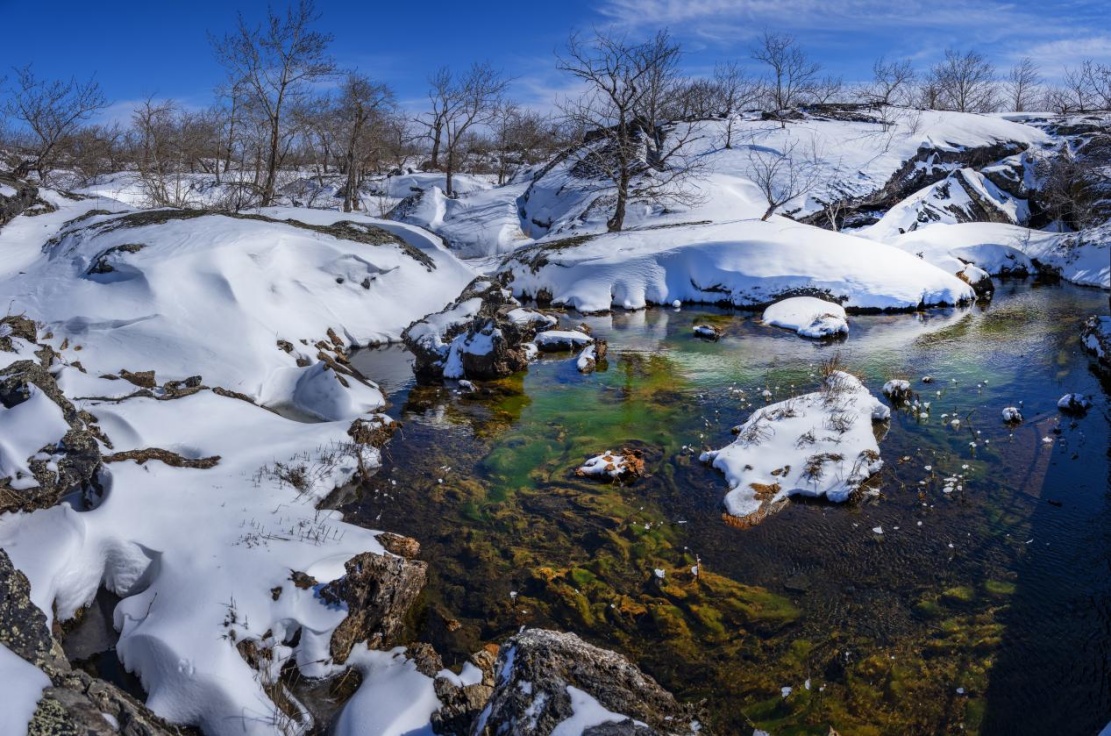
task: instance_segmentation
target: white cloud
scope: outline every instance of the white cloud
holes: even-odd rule
[[[1101,63],[1111,63],[1111,36],[1101,35],[1084,38],[1073,38],[1042,42],[1015,54],[1015,57],[1027,56],[1046,71],[1078,66],[1083,60],[1091,60]]]

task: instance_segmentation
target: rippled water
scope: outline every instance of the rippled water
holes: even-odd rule
[[[924,314],[856,317],[847,341],[822,345],[758,323],[754,315],[713,310],[658,310],[580,318],[611,346],[607,370],[582,377],[568,358],[542,360],[525,375],[492,384],[483,396],[464,396],[450,388],[413,388],[403,350],[366,351],[355,358],[367,375],[380,378],[405,429],[389,447],[386,466],[343,511],[355,521],[420,538],[433,573],[413,628],[454,661],[525,624],[555,626],[627,653],[678,696],[706,701],[713,722],[721,733],[744,733],[757,726],[777,733],[960,733],[1094,733],[1110,719],[1111,551],[1108,385],[1093,372],[1076,336],[1084,316],[1107,309],[1103,292],[1014,282],[1002,284],[991,305]],[[880,445],[885,462],[878,498],[844,506],[797,502],[750,530],[733,529],[722,522],[723,477],[697,462],[697,451],[730,443],[730,429],[762,404],[765,388],[780,398],[815,390],[820,365],[835,354],[875,392],[890,377],[908,378],[930,408],[928,420],[898,411]],[[646,452],[650,476],[627,487],[593,484],[573,477],[572,470],[590,454],[632,445]],[[1090,394],[1096,407],[1075,422],[1057,413],[1056,400],[1066,392]],[[690,328],[708,320],[725,330],[720,342],[702,342]],[[1021,405],[1026,423],[1010,430],[999,415],[1007,405]],[[944,493],[942,478],[963,473],[963,492]],[[696,582],[688,571],[698,561],[704,573]]]

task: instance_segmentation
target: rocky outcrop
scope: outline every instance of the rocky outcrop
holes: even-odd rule
[[[89,490],[95,486],[97,472],[101,465],[101,456],[91,415],[80,411],[63,395],[51,373],[37,362],[22,359],[0,370],[0,405],[9,410],[29,400],[37,392],[56,405],[69,429],[52,445],[36,449],[38,453],[28,458],[16,458],[17,462],[25,460],[34,480],[0,477],[0,513],[11,511],[27,511],[54,506],[64,494],[76,489]]]
[[[412,324],[402,333],[405,344],[415,356],[414,371],[419,381],[433,382],[445,379],[496,379],[526,369],[532,352],[526,345],[539,330],[554,324],[555,319],[534,311],[524,309],[502,282],[495,279],[481,278],[474,280],[448,308]]]
[[[627,734],[632,735],[709,733],[692,708],[679,704],[673,696],[621,655],[586,643],[574,634],[534,629],[524,631],[511,639],[501,648],[497,662],[496,688],[471,732],[475,736],[512,733],[518,736],[539,736],[551,733],[555,727],[576,715],[575,703],[590,698],[611,714],[604,723],[592,723],[585,728],[583,734]]]
[[[127,736],[177,736],[185,732],[166,723],[152,713],[142,704],[113,685],[72,668],[47,625],[45,614],[31,602],[29,582],[23,573],[15,569],[6,553],[0,549],[0,643],[44,672],[50,678],[51,686],[45,689],[28,729],[28,736],[107,736],[112,733]]]
[[[38,188],[22,180],[5,173],[0,173],[0,219],[0,229],[20,214],[41,214],[46,212],[55,211],[55,207],[40,197]],[[4,194],[5,187],[15,191],[10,194]]]
[[[335,663],[344,664],[356,642],[366,642],[371,649],[387,648],[396,644],[403,627],[403,619],[426,582],[427,565],[423,562],[398,556],[364,553],[346,561],[344,576],[322,587],[319,592],[321,599],[328,604],[341,604],[347,607],[348,615],[332,634],[330,653]],[[400,545],[393,543],[395,549],[408,548],[419,552],[419,545]]]
[[[876,223],[882,214],[920,190],[947,178],[953,171],[964,168],[980,169],[992,163],[1023,153],[1027,146],[1016,142],[1001,142],[993,145],[959,150],[940,150],[924,146],[917,151],[916,155],[904,163],[879,190],[862,197],[853,197],[833,203],[827,210],[838,212],[837,227],[858,227]],[[800,219],[805,223],[826,228],[830,227],[828,215],[823,210]]]

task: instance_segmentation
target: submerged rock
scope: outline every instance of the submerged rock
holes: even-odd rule
[[[1083,395],[1075,393],[1070,393],[1061,397],[1057,403],[1058,409],[1064,413],[1074,415],[1083,415],[1092,405],[1091,401]]]
[[[510,733],[520,736],[538,736],[550,734],[560,727],[568,733],[637,735],[709,733],[699,721],[694,708],[682,704],[623,656],[587,643],[574,634],[530,628],[513,637],[501,648],[497,663],[497,678],[492,697],[471,732],[475,736],[491,736]]]

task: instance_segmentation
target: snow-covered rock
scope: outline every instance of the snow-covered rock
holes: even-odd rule
[[[1023,421],[1022,415],[1018,407],[1005,407],[1001,413],[1003,421],[1009,424],[1017,424]]]
[[[715,341],[721,338],[722,332],[720,329],[712,325],[704,324],[696,324],[693,328],[693,332],[695,336],[709,340]]]
[[[608,451],[589,459],[578,468],[575,472],[577,476],[616,480],[639,477],[644,473],[644,464],[643,453],[637,450],[622,449],[620,453],[615,453]]]
[[[909,381],[902,379],[892,379],[884,383],[882,389],[882,393],[894,402],[905,402],[909,400],[911,396],[911,387]]]
[[[821,390],[761,408],[741,426],[736,440],[724,449],[704,452],[700,458],[724,473],[730,489],[724,500],[730,523],[740,526],[754,525],[781,508],[791,496],[823,497],[834,502],[844,502],[872,475],[883,466],[872,427],[872,423],[884,415],[876,410],[880,403],[856,377],[836,370],[824,380]]]
[[[489,703],[479,716],[472,733],[510,733],[520,736],[578,736],[592,728],[612,724],[604,733],[695,734],[701,729],[690,708],[679,704],[674,697],[622,656],[586,643],[574,634],[527,628],[505,643],[498,654],[495,689]]]
[[[1081,334],[1082,345],[1104,368],[1111,369],[1111,316],[1092,316],[1086,321]]]
[[[526,369],[536,347],[530,341],[537,332],[555,324],[555,318],[524,308],[498,280],[480,277],[467,286],[451,305],[440,312],[426,316],[410,325],[402,334],[407,346],[415,356],[414,371],[420,381],[437,381],[443,379],[488,379],[501,377]]]
[[[1091,407],[1092,403],[1088,398],[1080,394],[1074,393],[1069,393],[1061,397],[1057,403],[1058,410],[1068,414],[1083,414]]]
[[[940,224],[979,222],[1025,225],[1029,221],[1030,211],[1028,201],[1015,198],[1000,189],[982,174],[972,169],[966,168],[954,172],[941,181],[924,188],[891,208],[876,224],[864,229],[861,234],[881,242],[889,242],[897,236]]]
[[[541,352],[557,352],[578,350],[594,342],[594,338],[584,332],[576,330],[547,330],[536,334],[533,342]]]
[[[813,297],[793,297],[777,302],[764,310],[763,321],[767,324],[792,330],[804,337],[813,338],[824,338],[840,334],[847,335],[849,330],[845,309],[838,304]]]
[[[598,366],[599,361],[604,360],[607,353],[607,342],[604,340],[597,340],[596,342],[583,348],[576,360],[576,366],[579,371],[583,373],[592,373]]]

